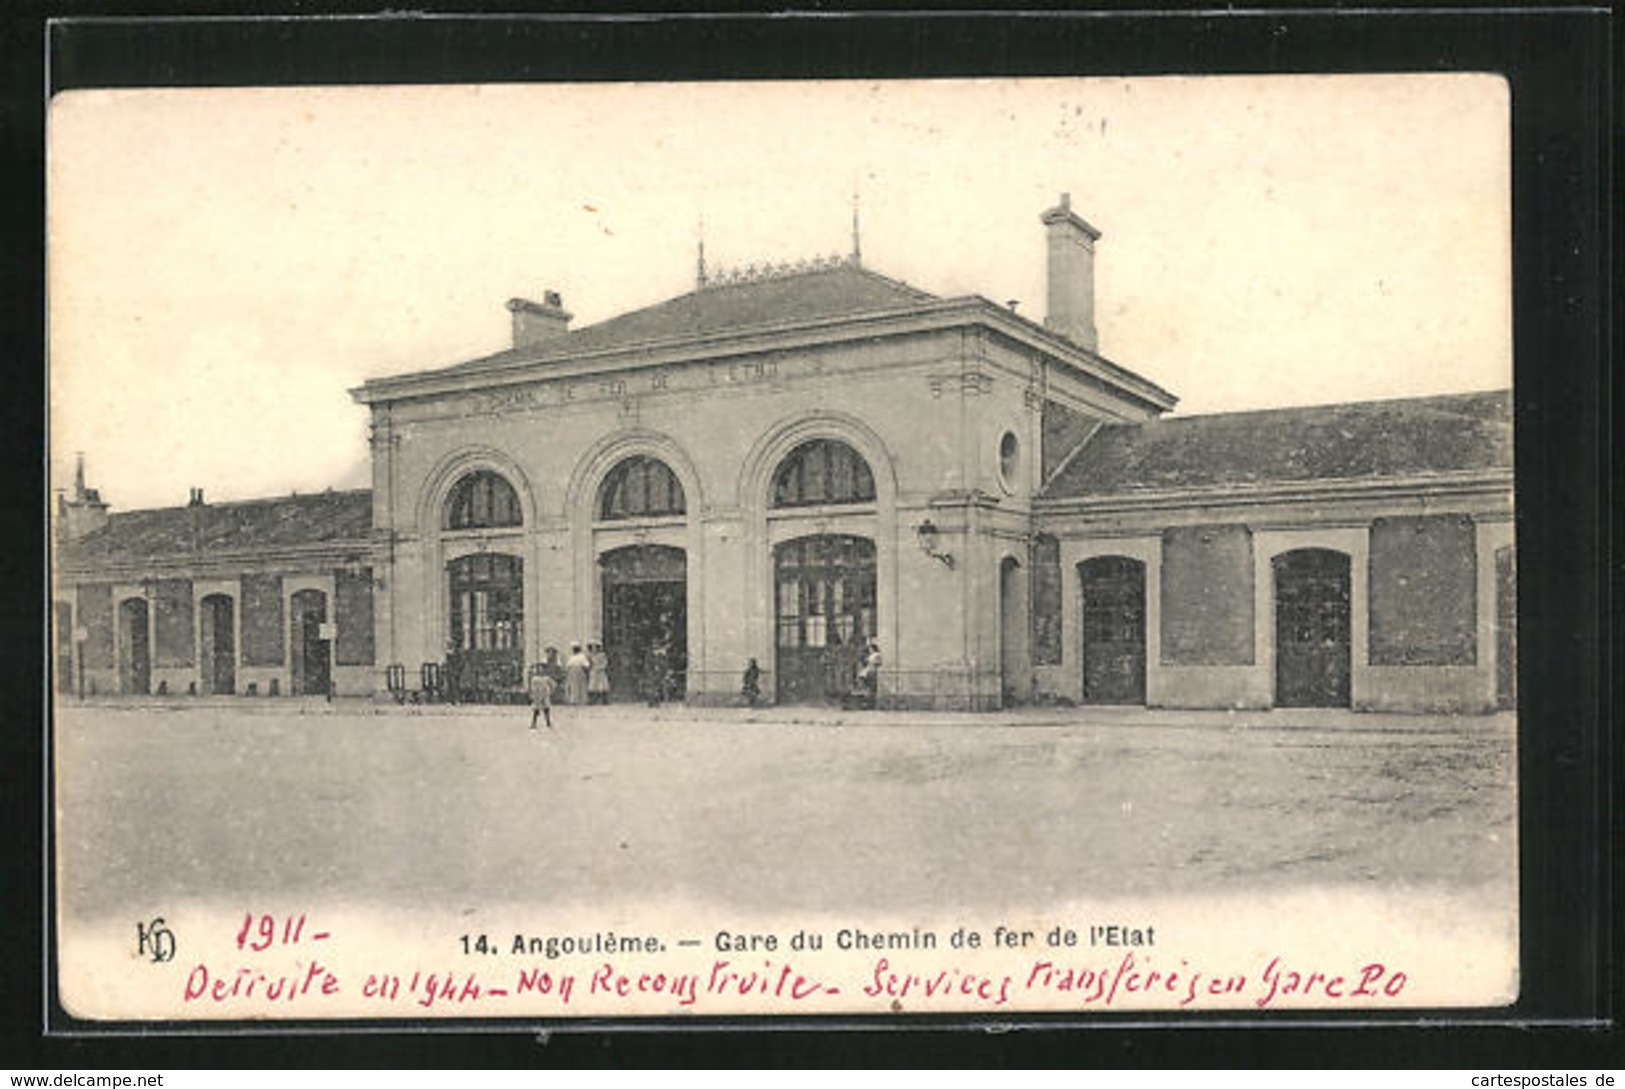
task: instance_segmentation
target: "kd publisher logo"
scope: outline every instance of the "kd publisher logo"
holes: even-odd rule
[[[149,956],[152,963],[161,963],[173,960],[176,953],[177,943],[174,933],[165,923],[164,917],[156,917],[149,923],[137,922],[137,956]]]

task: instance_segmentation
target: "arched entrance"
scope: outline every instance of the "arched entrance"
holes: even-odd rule
[[[778,545],[774,551],[775,570],[776,692],[779,703],[836,702],[853,690],[868,640],[877,634],[875,545],[871,539],[848,535],[827,534],[798,538]]]
[[[119,684],[121,693],[143,695],[150,694],[151,669],[148,606],[145,598],[130,598],[120,603],[118,628],[119,648]]]
[[[1128,557],[1102,555],[1079,563],[1082,605],[1083,702],[1095,704],[1144,704],[1146,697],[1146,642],[1145,563]]]
[[[524,690],[523,667],[524,653],[523,562],[520,557],[501,553],[475,553],[448,562],[449,621],[446,683],[452,699],[463,702],[500,702],[520,698]]]
[[[291,598],[291,695],[326,695],[329,691],[331,678],[329,645],[321,636],[321,625],[327,620],[327,596],[322,590],[306,589],[294,593]]]
[[[200,663],[202,671],[203,690],[207,694],[233,694],[235,690],[235,640],[233,599],[226,594],[212,594],[202,598],[200,617]]]
[[[634,545],[611,550],[600,555],[603,645],[609,660],[610,697],[613,701],[680,697],[687,689],[687,639],[686,554],[682,548],[657,545]]]
[[[1019,562],[1013,557],[1006,557],[1000,564],[1000,645],[1001,705],[1009,707],[1030,697],[1030,669],[1025,636],[1027,628],[1026,590],[1027,582]]]
[[[1496,598],[1496,701],[1499,708],[1508,709],[1516,706],[1516,630],[1517,606],[1515,557],[1513,547],[1503,547],[1495,551],[1497,589]]]
[[[1351,638],[1350,559],[1346,554],[1332,550],[1311,548],[1282,553],[1272,559],[1275,601],[1275,705],[1282,707],[1346,707],[1350,705]]]

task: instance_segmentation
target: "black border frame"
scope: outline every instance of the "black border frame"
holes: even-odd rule
[[[1030,1016],[1031,1032],[1002,1034],[942,1027],[942,1019],[817,1022],[728,1019],[703,1022],[708,1031],[669,1032],[672,1022],[623,1022],[609,1035],[593,1024],[537,1037],[506,1022],[448,1026],[351,1025],[354,1036],[307,1024],[311,1036],[226,1035],[224,1029],[184,1025],[178,1037],[41,1036],[51,997],[8,985],[8,1030],[41,1068],[247,1066],[674,1065],[1048,1064],[1175,1065],[1524,1066],[1540,1051],[1565,1066],[1619,1053],[1612,1022],[1620,971],[1613,958],[1612,706],[1619,691],[1610,631],[1621,600],[1610,578],[1621,515],[1611,494],[1613,261],[1613,22],[1604,8],[1170,11],[723,14],[497,15],[463,11],[377,17],[356,6],[286,2],[243,16],[240,5],[169,3],[162,13],[130,17],[116,3],[46,3],[0,22],[10,60],[1,129],[8,168],[4,315],[19,351],[4,415],[14,466],[3,495],[34,556],[16,565],[44,579],[43,116],[49,88],[411,82],[965,77],[1468,70],[1501,72],[1512,85],[1515,388],[1520,579],[1520,784],[1523,993],[1513,1011],[1406,1011],[1372,1032],[1335,1028],[1371,1016],[1265,1019],[1233,1032],[1234,1018],[1159,1018],[1148,1032],[1144,1015],[1096,1016],[1079,1032],[1046,1031],[1076,1018]],[[19,576],[0,581],[13,651],[0,751],[12,848],[6,929],[15,950],[43,949],[42,896],[20,897],[22,873],[40,873],[45,809],[42,745],[44,584]],[[56,1012],[56,1028],[142,1032],[159,1026],[76,1026]],[[11,981],[27,973],[19,956]]]

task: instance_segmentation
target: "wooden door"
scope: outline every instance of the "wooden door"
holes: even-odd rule
[[[1146,696],[1145,568],[1143,562],[1125,557],[1106,556],[1088,560],[1079,566],[1082,587],[1083,671],[1084,702],[1096,704],[1144,704]]]
[[[1350,705],[1351,634],[1350,614],[1350,560],[1344,553],[1322,549],[1302,549],[1276,556],[1272,562],[1275,592],[1276,638],[1276,707],[1346,707]]]
[[[877,634],[875,546],[870,539],[846,535],[815,535],[786,542],[775,549],[775,690],[780,703],[836,703],[854,691],[868,641]]]

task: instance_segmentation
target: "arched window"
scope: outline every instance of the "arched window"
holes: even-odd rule
[[[686,510],[685,496],[681,485],[670,468],[658,459],[636,454],[617,463],[604,480],[599,497],[599,518],[608,520],[685,514]]]
[[[455,559],[448,564],[450,604],[449,648],[453,653],[475,651],[520,651],[523,646],[523,566],[521,558],[497,553],[481,553]]]
[[[876,498],[871,469],[862,456],[845,443],[835,440],[819,439],[807,442],[795,448],[784,460],[775,473],[773,491],[773,506],[784,507],[871,502]]]
[[[517,496],[512,486],[496,473],[482,470],[470,473],[458,480],[446,503],[444,528],[453,530],[518,526],[522,524],[522,513]]]

